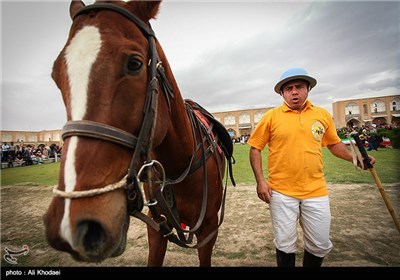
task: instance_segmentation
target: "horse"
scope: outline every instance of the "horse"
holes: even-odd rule
[[[62,137],[64,141],[60,167],[58,184],[53,190],[53,196],[47,211],[43,216],[46,238],[49,245],[60,251],[68,252],[76,261],[91,262],[101,262],[108,258],[122,255],[127,245],[127,234],[132,216],[146,223],[148,243],[147,266],[163,266],[168,242],[172,242],[182,247],[197,249],[200,266],[211,266],[211,256],[223,218],[228,176],[235,187],[232,171],[233,157],[233,146],[229,135],[223,125],[204,108],[193,100],[183,98],[164,52],[149,22],[158,14],[161,1],[98,1],[86,6],[82,1],[71,1],[69,10],[72,22],[67,42],[53,63],[52,78],[60,91],[66,108],[67,121],[63,128]],[[149,210],[143,213],[144,206]]]

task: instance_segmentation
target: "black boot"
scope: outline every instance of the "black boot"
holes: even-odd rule
[[[322,263],[324,258],[318,257],[312,254],[305,250],[304,249],[303,266],[304,267],[321,267]]]
[[[286,253],[277,249],[276,250],[276,254],[277,266],[280,267],[295,267],[295,258],[296,254],[294,253]]]

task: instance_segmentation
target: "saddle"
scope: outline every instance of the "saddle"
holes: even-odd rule
[[[194,112],[196,116],[199,120],[204,126],[212,140],[217,140],[218,148],[222,150],[228,162],[228,170],[231,181],[234,186],[236,186],[233,176],[232,165],[235,161],[233,157],[233,144],[230,136],[228,132],[221,122],[215,119],[213,115],[200,105],[194,101],[189,99],[184,99],[185,103],[187,107]]]

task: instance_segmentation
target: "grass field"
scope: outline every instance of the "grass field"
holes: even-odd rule
[[[351,163],[338,158],[332,155],[327,148],[323,148],[324,170],[327,182],[336,183],[368,183],[373,180],[368,171],[362,171],[355,169]],[[396,149],[384,148],[377,151],[372,151],[368,153],[375,158],[377,162],[374,167],[382,182],[383,183],[395,183],[400,182],[400,172],[398,172],[400,168],[400,150]],[[247,184],[254,184],[255,180],[250,166],[249,157],[249,145],[234,145],[234,155],[236,162],[234,166],[234,175],[237,182]],[[268,173],[266,169],[267,165],[265,159],[263,163],[265,177]],[[266,159],[268,154],[267,148],[263,152],[263,158]]]
[[[48,164],[36,165],[24,167],[6,168],[1,170],[1,185],[23,185],[44,186],[55,185],[57,182],[60,163],[50,163]],[[327,182],[336,183],[371,183],[373,180],[368,171],[361,171],[354,168],[351,163],[337,158],[332,155],[327,148],[323,148],[324,170]],[[400,182],[400,150],[396,149],[384,148],[377,151],[371,151],[370,154],[376,158],[377,162],[374,167],[382,183],[395,183]],[[233,170],[235,179],[238,184],[254,184],[255,180],[251,168],[249,161],[249,145],[234,145],[234,157],[236,162],[233,166]],[[263,153],[265,160],[267,156],[267,148]],[[266,160],[263,165],[266,169]],[[267,170],[263,173],[267,176]]]
[[[47,210],[53,198],[52,187],[57,181],[60,163],[51,163],[33,166],[1,169],[1,251],[5,253],[5,248],[19,248],[23,245],[29,246],[29,255],[18,256],[18,265],[29,267],[73,267],[90,266],[91,270],[97,267],[146,267],[148,249],[147,228],[145,224],[134,217],[130,217],[127,248],[121,256],[108,259],[101,263],[84,263],[75,261],[68,253],[57,251],[49,246],[44,234],[43,215]],[[330,199],[332,216],[331,237],[334,248],[324,260],[323,266],[332,267],[368,267],[373,266],[400,267],[400,236],[369,171],[358,171],[350,163],[335,158],[324,148],[325,169]],[[272,227],[268,205],[259,199],[255,191],[254,180],[248,157],[249,145],[235,145],[234,156],[236,160],[234,167],[234,175],[238,185],[234,188],[228,185],[224,221],[219,231],[218,239],[213,251],[212,265],[223,267],[272,267],[276,266]],[[400,213],[400,179],[398,169],[400,150],[381,149],[377,152],[371,152],[377,159],[376,170],[385,186],[386,193],[393,206],[396,213]],[[174,267],[181,266],[198,266],[197,251],[169,244],[164,266]],[[301,266],[303,241],[301,236],[297,242],[298,250],[296,266]],[[2,258],[1,266],[5,268],[14,266]]]

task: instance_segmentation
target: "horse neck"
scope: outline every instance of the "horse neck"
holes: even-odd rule
[[[171,104],[170,122],[168,126],[169,128],[165,138],[163,142],[157,150],[161,160],[165,160],[165,162],[173,162],[177,170],[181,169],[187,165],[187,162],[193,154],[194,150],[195,140],[193,136],[192,127],[190,120],[188,116],[185,103],[169,64],[160,45],[158,51],[159,55],[164,67],[167,78],[173,89],[174,97],[170,98]]]

